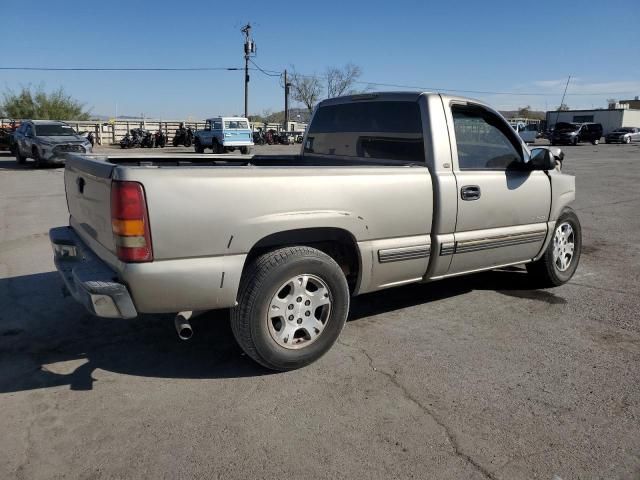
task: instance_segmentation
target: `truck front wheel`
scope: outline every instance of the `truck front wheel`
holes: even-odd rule
[[[201,144],[200,140],[196,138],[194,141],[194,147],[195,153],[201,154],[204,153],[204,148]]]
[[[526,265],[529,273],[541,287],[550,287],[562,285],[571,279],[577,268],[580,257],[582,244],[581,227],[578,217],[572,209],[566,208],[556,222],[552,238],[546,250],[540,259]]]
[[[291,370],[310,364],[326,353],[336,341],[345,323],[349,308],[350,295],[346,279],[340,267],[331,257],[316,249],[304,246],[293,246],[279,249],[262,255],[254,260],[243,273],[238,296],[238,306],[231,310],[231,324],[234,336],[246,354],[261,365],[274,370]]]

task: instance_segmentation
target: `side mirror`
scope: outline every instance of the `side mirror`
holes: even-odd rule
[[[560,149],[554,149],[558,152],[553,152],[548,148],[533,148],[531,152],[529,163],[531,170],[552,170],[556,168],[556,160],[561,161],[561,158],[564,158],[564,155]]]

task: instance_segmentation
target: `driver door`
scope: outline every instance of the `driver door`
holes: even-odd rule
[[[454,162],[454,173],[458,189],[457,201],[458,211],[449,274],[457,274],[526,261],[536,256],[541,249],[547,233],[547,223],[550,211],[551,193],[550,181],[544,171],[530,171],[523,168],[524,156],[523,145],[517,134],[501,116],[483,106],[470,103],[452,104],[451,111],[453,129],[450,133]]]

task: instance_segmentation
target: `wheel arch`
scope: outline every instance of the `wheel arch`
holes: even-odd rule
[[[351,292],[355,291],[357,285],[361,277],[362,261],[358,244],[353,234],[347,230],[335,227],[311,227],[285,230],[269,234],[257,241],[252,247],[246,257],[243,269],[243,275],[251,263],[260,255],[279,248],[297,245],[303,245],[318,249],[335,260],[345,273]]]

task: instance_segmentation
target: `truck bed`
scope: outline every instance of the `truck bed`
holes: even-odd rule
[[[390,166],[407,165],[417,165],[417,162],[400,162],[396,160],[387,160],[340,157],[327,158],[315,155],[256,155],[252,156],[244,155],[190,154],[180,155],[171,156],[125,155],[84,155],[80,158],[85,158],[108,164],[126,167],[186,167],[191,166],[195,167],[214,166],[286,166],[290,167],[301,166],[365,166],[386,165]]]

